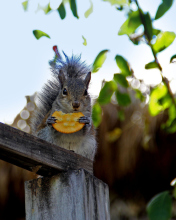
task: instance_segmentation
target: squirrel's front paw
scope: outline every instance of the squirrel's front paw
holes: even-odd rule
[[[46,122],[48,125],[55,124],[57,119],[54,117],[53,116],[49,117],[46,121]]]
[[[79,118],[79,123],[90,124],[90,118],[91,117],[83,116]]]

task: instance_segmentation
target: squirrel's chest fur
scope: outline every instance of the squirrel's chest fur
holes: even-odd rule
[[[74,152],[86,157],[87,157],[92,160],[94,156],[96,148],[96,143],[94,135],[89,132],[89,134],[85,134],[84,136],[82,131],[75,132],[77,133],[67,134],[61,133],[48,126],[39,131],[37,136],[49,142],[59,146],[68,150],[73,150]]]

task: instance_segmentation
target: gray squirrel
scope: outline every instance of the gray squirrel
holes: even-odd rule
[[[70,59],[63,51],[65,58],[65,62],[61,57],[58,51],[56,45],[53,48],[56,54],[54,60],[50,62],[52,74],[52,79],[46,83],[37,97],[37,107],[33,114],[31,118],[31,124],[32,134],[51,143],[55,144],[63,148],[74,151],[76,153],[93,160],[96,152],[97,144],[96,145],[95,131],[94,127],[92,123],[91,114],[91,99],[88,90],[89,84],[91,79],[91,75],[90,68],[84,63],[86,62],[81,62],[80,57],[72,56]],[[55,130],[52,126],[52,124],[56,123],[56,118],[51,115],[56,111],[61,111],[64,113],[69,113],[82,112],[84,116],[78,119],[80,123],[85,123],[84,127],[81,130],[74,133],[68,134],[61,133]]]

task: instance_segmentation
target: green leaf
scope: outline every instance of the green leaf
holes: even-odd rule
[[[176,132],[176,110],[174,104],[172,103],[169,107],[168,111],[168,115],[169,117],[166,123],[162,125],[162,127],[165,131],[169,133],[173,133]]]
[[[83,44],[84,46],[88,46],[87,45],[86,37],[85,39],[83,35],[82,37],[84,41]]]
[[[170,63],[172,63],[176,62],[175,58],[176,60],[176,54],[174,55],[170,58]]]
[[[119,92],[121,91],[116,91],[115,93],[117,101],[120,106],[127,106],[131,103],[131,99],[129,95],[130,94],[124,93]]]
[[[133,11],[128,14],[128,19],[124,22],[120,28],[120,31],[119,29],[118,35],[123,35],[125,34],[129,36],[134,33],[137,28],[142,24],[141,21],[139,11],[137,10],[138,11]]]
[[[43,7],[42,5],[41,7],[39,3],[38,8],[39,9],[43,10],[45,14],[47,14],[52,10],[50,6],[50,3],[47,4],[47,5]]]
[[[66,16],[66,12],[63,1],[58,8],[57,9],[57,10],[59,14],[61,19],[64,19]]]
[[[89,16],[93,11],[93,4],[91,0],[90,0],[90,4],[91,4],[89,9],[85,12],[84,16],[87,18],[89,17]]]
[[[166,86],[161,84],[160,84],[151,91],[149,105],[149,111],[152,116],[156,116],[157,115],[162,111],[169,107],[172,102],[172,101],[169,95],[168,96],[168,91]]]
[[[28,0],[23,2],[22,3],[23,9],[26,11],[28,7]]]
[[[150,220],[169,220],[171,217],[172,204],[172,200],[171,196],[168,191],[166,191],[157,195],[148,203],[147,208],[147,212]]]
[[[173,32],[165,31],[167,32],[161,32],[157,37],[156,41],[153,46],[153,48],[155,52],[156,53],[160,52],[166,48],[174,41],[175,37],[175,33]]]
[[[74,16],[74,17],[79,18],[78,14],[77,13],[77,9],[76,0],[69,0],[70,4],[70,7],[72,12]]]
[[[136,89],[133,90],[136,92],[135,97],[141,100],[141,102],[144,102],[145,101],[145,97],[140,90]]]
[[[123,110],[119,110],[118,113],[118,118],[121,120],[119,121],[124,121],[125,119],[125,114]]]
[[[128,0],[104,0],[102,1],[108,2],[112,5],[120,5],[121,6],[128,5]]]
[[[97,127],[100,125],[102,118],[102,113],[101,106],[97,103],[93,105],[92,110],[92,118],[94,126]]]
[[[153,36],[153,32],[151,19],[149,13],[145,13],[147,14],[143,14],[143,21],[145,33],[148,38],[148,39],[150,42]]]
[[[100,105],[108,104],[110,102],[112,95],[114,92],[115,91],[117,90],[117,86],[115,82],[113,81],[108,81],[110,82],[106,82],[100,92],[99,96],[97,100]]]
[[[45,37],[50,38],[50,36],[44,32],[39,30],[33,30],[33,33],[37,40],[44,36]]]
[[[169,10],[173,3],[173,0],[163,0],[163,1],[158,8],[158,9],[155,16],[155,20],[160,18],[161,17]]]
[[[104,50],[100,52],[95,59],[93,64],[93,68],[92,72],[96,72],[101,68],[103,64],[106,59],[107,53],[109,50]]]
[[[121,73],[125,76],[131,76],[132,75],[132,71],[131,70],[128,62],[121,56],[120,55],[116,55],[115,59],[118,66],[121,71]]]
[[[159,68],[158,64],[154,61],[151,62],[145,65],[145,69]]]
[[[114,78],[115,82],[119,83],[120,85],[126,88],[129,86],[128,81],[127,81],[125,76],[121,74],[114,74]]]
[[[157,36],[161,31],[162,30],[157,29],[153,29],[153,35]]]

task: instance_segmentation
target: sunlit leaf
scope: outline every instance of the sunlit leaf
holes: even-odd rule
[[[157,195],[148,203],[147,210],[148,215],[150,220],[169,220],[171,217],[172,204],[172,200],[171,196],[168,191],[165,191]]]
[[[52,10],[50,6],[50,3],[49,3],[45,6],[40,6],[42,5],[38,4],[38,10],[43,10],[45,14],[47,14]]]
[[[98,99],[97,98],[98,103],[102,105],[107,104],[110,102],[112,95],[114,92],[115,91],[117,90],[117,86],[115,82],[113,81],[108,81],[110,82],[106,82],[100,92]]]
[[[23,2],[22,3],[23,9],[26,11],[28,7],[28,0]]]
[[[89,17],[89,16],[93,11],[93,4],[91,0],[90,0],[90,4],[91,4],[89,9],[85,12],[84,16],[87,18]]]
[[[70,4],[70,7],[73,14],[76,18],[80,18],[79,17],[77,13],[77,9],[76,0],[69,0]]]
[[[161,31],[162,30],[157,29],[153,29],[153,35],[157,36]]]
[[[173,0],[161,0],[163,1],[158,8],[158,9],[155,16],[155,20],[160,18],[161,17],[169,10],[173,3]]]
[[[104,0],[102,1],[107,1],[108,2],[112,5],[119,5],[123,6],[124,5],[128,5],[128,0]]]
[[[137,11],[130,12],[128,16],[128,19],[124,22],[120,28],[119,33],[118,31],[118,35],[123,35],[125,34],[129,36],[129,35],[133,34],[138,27],[142,24],[141,21],[138,9]]]
[[[168,113],[168,117],[169,115],[167,122],[164,124],[162,124],[162,128],[167,132],[169,133],[173,133],[176,132],[176,111],[175,106],[173,103],[169,106]]]
[[[168,96],[168,91],[166,86],[161,84],[159,85],[153,89],[150,95],[149,107],[149,111],[152,116],[156,116],[158,114],[162,111],[169,107],[172,102],[172,101],[169,95]]]
[[[97,103],[93,105],[92,110],[92,118],[94,126],[97,127],[100,125],[102,118],[102,113],[101,106]]]
[[[133,90],[136,92],[135,97],[139,99],[140,100],[142,101],[140,102],[144,102],[145,101],[145,97],[140,90],[136,89]]]
[[[57,10],[59,14],[61,19],[64,19],[66,16],[66,12],[63,1],[58,8],[57,9]]]
[[[127,106],[131,103],[131,99],[129,95],[130,94],[124,93],[119,92],[121,91],[116,91],[115,93],[117,101],[120,106]]]
[[[83,44],[84,46],[88,46],[87,45],[86,37],[85,39],[83,35],[82,37],[84,41]]]
[[[128,63],[122,56],[118,55],[116,55],[115,59],[118,66],[121,71],[121,72],[124,76],[128,76],[132,75],[132,72]]]
[[[121,137],[122,131],[120,128],[115,128],[115,129],[109,132],[108,131],[106,135],[106,139],[108,142],[112,142],[110,143],[117,141],[115,140],[119,139],[120,135]]]
[[[114,74],[114,78],[115,82],[119,83],[120,85],[126,88],[129,86],[128,81],[127,81],[125,76],[122,74]]]
[[[145,34],[147,35],[149,42],[152,38],[153,34],[152,24],[151,19],[149,13],[145,13],[147,14],[143,14],[143,22],[145,30]]]
[[[92,72],[96,72],[101,68],[103,64],[106,59],[107,53],[109,50],[104,50],[100,52],[95,59],[93,64],[93,68]]]
[[[174,41],[175,37],[175,33],[173,32],[165,31],[167,32],[162,32],[159,34],[158,34],[155,44],[154,43],[153,48],[155,52],[156,53],[160,52],[166,48]]]
[[[176,54],[174,55],[170,58],[170,63],[172,63],[176,62]]]
[[[50,38],[50,36],[44,32],[39,30],[33,30],[33,33],[37,40],[44,36],[45,37]]]
[[[159,68],[158,64],[154,61],[151,62],[145,65],[145,69]]]

